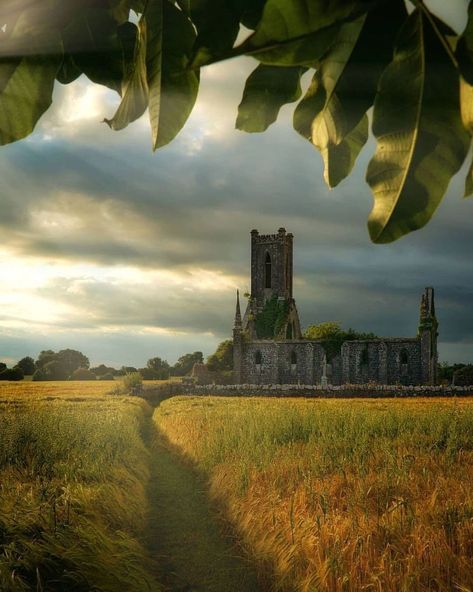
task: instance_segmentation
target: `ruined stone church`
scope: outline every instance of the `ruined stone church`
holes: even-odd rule
[[[421,300],[419,328],[416,336],[345,341],[337,351],[329,351],[323,341],[303,339],[298,313],[293,294],[293,235],[280,228],[277,234],[262,235],[256,230],[251,231],[251,292],[245,314],[242,319],[238,293],[233,333],[234,382],[238,384],[364,384],[368,383],[416,385],[423,384],[435,384],[437,364],[437,334],[438,325],[435,314],[433,288],[426,288]]]

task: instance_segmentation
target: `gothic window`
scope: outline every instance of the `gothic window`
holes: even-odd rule
[[[367,365],[369,361],[368,349],[366,347],[361,353],[360,360],[360,364],[363,365]]]
[[[257,350],[255,354],[255,363],[258,367],[259,366],[262,364],[262,356],[261,351]]]
[[[400,365],[400,371],[401,379],[402,379],[406,380],[408,376],[409,372],[409,355],[407,349],[402,349],[404,350],[401,350],[399,359]]]
[[[296,365],[297,363],[297,355],[295,351],[293,350],[290,357],[291,359],[291,365]]]
[[[271,288],[271,258],[269,253],[267,251],[265,259],[265,288]]]
[[[290,322],[287,324],[286,331],[286,339],[293,339],[293,327],[292,322]]]

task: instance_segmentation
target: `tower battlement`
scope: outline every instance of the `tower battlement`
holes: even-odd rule
[[[275,296],[281,299],[288,300],[292,299],[293,286],[293,235],[286,232],[285,228],[280,228],[276,234],[260,234],[256,229],[251,231],[251,298],[258,308],[262,307],[266,301]]]

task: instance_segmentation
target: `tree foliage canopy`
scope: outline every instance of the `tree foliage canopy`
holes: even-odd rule
[[[457,36],[420,0],[411,0],[409,12],[403,0],[232,0],[228,3],[209,0],[4,0],[0,7],[0,20],[7,25],[0,34],[0,144],[6,144],[26,137],[50,105],[55,80],[66,85],[84,73],[92,82],[110,87],[122,96],[117,112],[105,120],[112,129],[121,130],[148,110],[153,150],[172,142],[191,113],[198,93],[200,67],[240,55],[252,56],[258,63],[245,84],[235,126],[245,132],[262,132],[275,121],[282,105],[298,101],[294,111],[294,129],[321,151],[327,184],[332,187],[348,176],[369,135],[368,111],[372,108],[371,129],[378,145],[367,170],[367,181],[373,191],[374,205],[368,223],[371,239],[378,243],[390,242],[426,224],[442,199],[452,176],[460,169],[468,153],[473,126],[473,2],[465,30]],[[308,70],[313,80],[303,97],[300,78]],[[473,164],[466,177],[465,195],[473,194]],[[239,31],[246,30],[246,39],[235,45]]]
[[[343,342],[353,340],[362,340],[377,339],[378,337],[373,333],[358,332],[351,328],[344,330],[339,322],[327,321],[316,325],[312,325],[307,328],[304,333],[304,338],[314,340],[320,340],[323,344],[328,361],[331,361],[333,357],[340,353]]]
[[[233,340],[225,340],[219,344],[215,352],[208,357],[207,362],[207,368],[212,371],[228,371],[233,370]]]

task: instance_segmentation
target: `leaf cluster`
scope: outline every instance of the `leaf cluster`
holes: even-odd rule
[[[246,81],[235,127],[246,132],[263,132],[275,121],[282,106],[297,101],[293,118],[295,130],[319,151],[324,161],[324,178],[331,188],[348,176],[371,131],[377,141],[376,151],[368,166],[366,178],[375,200],[368,224],[371,239],[378,243],[390,242],[426,224],[441,201],[452,176],[459,170],[468,154],[473,128],[473,6],[470,2],[468,24],[460,36],[453,32],[420,0],[413,0],[414,9],[408,14],[404,0],[219,0],[47,0],[37,4],[27,0],[7,0],[0,9],[0,18],[7,26],[0,36],[0,144],[5,144],[26,137],[51,103],[55,80],[67,85],[83,73],[93,82],[114,89],[122,98],[116,113],[104,120],[113,130],[121,130],[148,110],[153,150],[172,142],[189,117],[198,94],[200,67],[241,55],[251,56],[259,62]],[[473,193],[473,164],[466,177],[465,196]],[[312,79],[303,97],[301,77],[306,73]],[[236,45],[239,31],[247,31],[246,39]]]
[[[286,322],[289,310],[289,303],[285,300],[281,302],[275,294],[272,298],[266,301],[262,310],[255,316],[255,326],[258,339],[270,339],[278,336]]]

